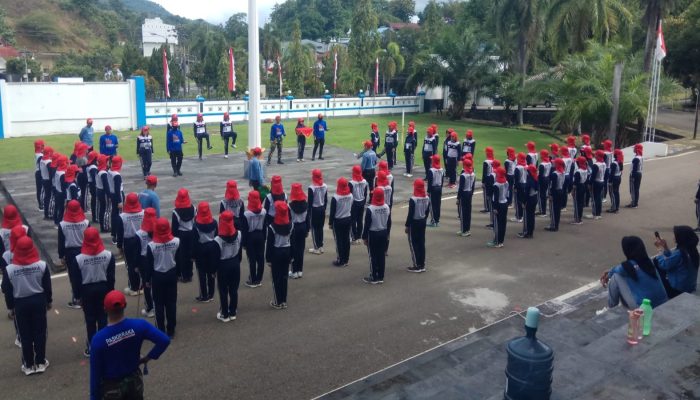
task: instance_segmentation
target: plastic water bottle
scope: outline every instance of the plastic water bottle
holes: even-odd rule
[[[643,311],[640,309],[637,309],[628,311],[629,317],[627,336],[627,342],[632,345],[638,344],[642,336],[641,321],[642,316],[643,318]]]
[[[652,323],[653,309],[651,305],[650,300],[645,298],[642,303],[640,307],[643,312],[643,335],[648,336],[651,331]]]

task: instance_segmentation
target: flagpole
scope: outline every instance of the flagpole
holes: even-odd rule
[[[258,8],[256,0],[248,0],[248,61],[249,81],[248,85],[250,94],[249,98],[248,145],[249,149],[261,146],[261,130],[259,114],[260,94],[260,75],[259,52]]]

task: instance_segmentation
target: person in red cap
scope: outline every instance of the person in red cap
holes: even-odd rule
[[[466,135],[464,141],[462,142],[462,146],[461,151],[463,155],[468,153],[474,155],[475,153],[476,146],[476,142],[474,138],[473,137],[473,131],[470,129],[466,131]]]
[[[216,316],[219,321],[226,322],[236,320],[238,300],[238,291],[241,273],[240,266],[242,257],[241,244],[241,235],[237,230],[234,223],[234,215],[230,210],[225,210],[219,215],[218,234],[215,238],[215,242],[216,246],[213,250],[212,259],[216,261],[217,278],[220,303],[220,309]]]
[[[354,165],[352,168],[352,178],[349,184],[353,197],[353,203],[351,213],[351,244],[361,244],[362,242],[361,236],[363,229],[364,210],[367,202],[368,189],[369,185],[362,173],[362,168],[358,165]]]
[[[158,184],[158,178],[154,175],[148,175],[145,180],[146,189],[142,191],[139,195],[139,201],[143,209],[150,208],[155,208],[157,217],[160,217],[160,199],[158,195],[155,191]]]
[[[49,146],[44,146],[43,153],[41,160],[39,162],[39,167],[42,183],[42,206],[40,207],[44,214],[44,219],[46,220],[50,219],[49,210],[50,212],[50,204],[52,196],[52,190],[51,161],[54,153],[53,148]]]
[[[118,137],[112,133],[112,128],[109,124],[104,127],[105,133],[100,136],[99,142],[99,146],[100,154],[104,154],[111,158],[117,154],[118,146]]]
[[[99,331],[93,338],[91,345],[90,364],[90,400],[107,399],[143,399],[143,382],[142,373],[139,366],[144,363],[144,373],[146,373],[146,366],[149,361],[158,359],[165,351],[170,343],[170,339],[164,334],[145,320],[125,318],[126,298],[121,292],[113,290],[104,297],[103,307],[107,315],[107,326]],[[148,340],[156,344],[145,357],[141,357],[141,350],[144,340]]]
[[[556,143],[552,143],[549,145],[550,149],[550,161],[552,162],[559,157],[559,145]]]
[[[605,156],[604,151],[598,149],[595,153],[595,161],[591,169],[591,180],[593,187],[593,197],[592,218],[597,220],[602,218],[601,214],[602,212],[602,197],[607,178],[607,169],[605,165]]]
[[[252,189],[259,192],[260,186],[264,184],[264,174],[260,160],[261,159],[263,150],[259,147],[256,147],[250,150],[249,169],[248,167],[247,177],[249,180],[249,185]]]
[[[76,164],[77,160],[77,155],[80,150],[82,143],[81,141],[75,141],[73,150],[69,158],[69,164]]]
[[[166,219],[162,217],[156,220],[154,228],[153,239],[148,245],[147,252],[147,261],[145,265],[145,272],[146,287],[150,286],[152,290],[157,327],[171,338],[175,335],[176,320],[177,288],[178,277],[177,273],[176,258],[181,242],[179,238],[173,236],[170,225]]]
[[[121,173],[123,162],[122,156],[114,156],[112,160],[110,169],[107,175],[110,200],[110,204],[111,218],[110,217],[111,228],[112,244],[117,245],[116,230],[120,212],[123,206],[124,196],[123,179]]]
[[[88,158],[88,154],[89,146],[84,143],[81,143],[77,153],[76,154],[76,161],[74,162],[79,168],[76,174],[76,180],[78,187],[80,190],[80,198],[79,200],[83,209],[87,211],[87,203],[86,201],[88,193],[87,194],[88,178],[87,174]]]
[[[283,140],[286,135],[284,128],[284,126],[281,121],[281,118],[278,114],[275,118],[275,123],[271,125],[270,134],[270,151],[268,155],[267,165],[270,166],[273,154],[277,149],[278,164],[284,164],[282,161],[282,152]]]
[[[487,200],[488,204],[489,214],[489,223],[484,227],[492,229],[495,227],[496,220],[495,206],[493,201],[494,191],[494,186],[496,182],[496,171],[501,165],[499,160],[494,159],[491,164],[491,172],[485,179],[483,183],[484,191],[489,190],[489,196]]]
[[[540,202],[539,203],[539,215],[543,217],[547,217],[548,210],[547,201],[549,195],[550,177],[554,170],[554,169],[550,160],[549,153],[545,148],[540,151],[540,160],[538,168],[538,178]]]
[[[93,151],[94,133],[93,122],[93,118],[86,118],[86,125],[81,130],[79,134],[79,140],[89,146],[89,151]]]
[[[631,202],[624,207],[628,208],[638,208],[640,187],[642,178],[643,164],[644,159],[643,156],[643,143],[638,143],[633,146],[635,156],[632,160],[632,165],[629,177],[629,183],[631,198]]]
[[[525,205],[529,195],[525,188],[527,181],[528,175],[526,159],[526,154],[523,152],[519,152],[516,157],[516,161],[514,171],[513,193],[515,200],[515,218],[510,220],[513,222],[523,222]]]
[[[265,221],[266,213],[262,206],[259,192],[255,190],[248,193],[247,208],[243,215],[241,222],[242,244],[246,250],[246,253],[249,264],[249,276],[245,284],[248,287],[253,288],[260,287],[264,272],[265,261],[264,257],[265,253],[266,226]]]
[[[177,275],[181,282],[191,282],[193,274],[193,254],[195,242],[194,224],[196,212],[192,204],[188,191],[184,188],[180,188],[177,194],[174,204],[174,208],[172,212],[172,232],[180,241],[176,258],[177,264]]]
[[[406,269],[410,272],[420,273],[425,271],[425,258],[426,254],[425,247],[425,232],[427,224],[427,220],[430,214],[430,200],[426,193],[425,184],[424,180],[419,178],[414,181],[413,186],[413,195],[409,200],[409,208],[405,224],[405,231],[408,236],[409,246],[412,264]]]
[[[460,219],[460,228],[457,232],[457,235],[464,237],[471,236],[470,230],[471,224],[472,202],[475,185],[476,181],[473,169],[473,161],[465,156],[462,160],[463,168],[459,178],[459,185],[457,189],[457,200],[456,200],[459,219]]]
[[[609,189],[611,201],[611,205],[607,212],[612,213],[616,213],[619,211],[620,201],[620,194],[619,190],[622,178],[622,173],[624,166],[624,155],[621,149],[615,149],[613,153],[614,156],[611,162],[609,172]]]
[[[332,264],[337,267],[348,267],[350,252],[351,208],[352,210],[353,196],[349,184],[346,178],[342,177],[337,180],[336,193],[331,199],[329,219],[329,226],[333,232],[336,244],[336,250],[337,256]]]
[[[380,161],[377,165],[377,175],[375,178],[374,187],[378,186],[377,182],[379,178],[378,179],[379,172],[384,172],[386,176],[388,183],[389,184],[381,186],[390,186],[391,192],[387,194],[387,203],[391,208],[393,205],[394,177],[391,172],[386,161]]]
[[[491,206],[492,188],[494,173],[493,160],[494,162],[494,151],[492,147],[489,146],[485,148],[485,159],[482,166],[482,177],[481,179],[483,191],[482,189],[484,208],[479,212],[484,213],[491,213],[492,209]]]
[[[517,234],[517,237],[529,239],[533,238],[535,227],[535,219],[536,209],[538,202],[538,192],[539,188],[538,181],[538,168],[534,165],[529,165],[525,167],[527,176],[523,191],[525,198],[525,207],[523,221],[523,231]]]
[[[590,144],[591,140],[590,135],[584,133],[584,134],[581,135],[582,144],[580,149],[582,154],[583,153],[587,151],[587,149],[593,150]]]
[[[234,222],[236,226],[240,227],[245,209],[244,203],[240,196],[236,180],[229,180],[226,184],[226,189],[223,200],[221,200],[219,210],[220,214],[226,211],[231,211],[234,217]]]
[[[507,178],[507,173],[504,167],[499,167],[495,169],[496,177],[493,189],[493,196],[494,236],[494,240],[486,244],[488,247],[497,248],[502,248],[504,245],[504,241],[507,223],[508,203],[508,193],[510,190]]]
[[[445,141],[446,151],[446,157],[445,161],[446,169],[446,173],[448,180],[448,188],[452,189],[456,187],[457,177],[457,165],[459,160],[461,160],[461,146],[456,132],[452,131]]]
[[[432,123],[427,129],[422,148],[422,154],[424,169],[425,169],[426,179],[429,174],[432,163],[432,156],[437,154],[437,151],[439,139],[437,135],[437,126]]]
[[[87,181],[87,190],[84,194],[82,207],[86,212],[89,209],[93,223],[98,223],[97,196],[97,188],[96,186],[97,180],[96,176],[98,171],[97,166],[98,152],[92,151],[88,153],[86,166],[84,167],[84,171]]]
[[[95,184],[96,188],[97,206],[97,216],[100,227],[100,231],[104,233],[110,231],[110,219],[111,213],[109,209],[110,204],[109,185],[108,156],[100,154],[97,159],[97,170]]]
[[[63,220],[59,223],[58,236],[58,255],[64,265],[67,269],[72,291],[72,297],[68,305],[71,308],[77,309],[81,308],[79,300],[79,291],[80,281],[78,278],[78,267],[76,263],[76,258],[80,253],[83,242],[84,231],[90,226],[89,221],[86,219],[78,201],[76,200],[71,200],[67,204]]]
[[[323,244],[323,229],[325,222],[327,199],[327,186],[323,181],[323,175],[320,169],[314,169],[312,172],[312,184],[308,187],[307,194],[309,201],[310,224],[313,247],[309,249],[310,253],[318,255],[324,253]]]
[[[266,243],[267,243],[265,258],[271,265],[271,272],[273,283],[274,295],[274,299],[270,301],[270,306],[275,309],[287,309],[287,303],[288,272],[291,259],[291,239],[293,227],[289,214],[289,208],[286,202],[282,201],[276,201],[273,206],[275,210],[275,216],[273,222],[268,226]]]
[[[604,155],[604,160],[606,167],[606,176],[605,185],[603,189],[602,195],[603,203],[606,203],[607,201],[608,190],[610,173],[611,164],[613,160],[613,141],[607,139],[602,142]]]
[[[566,181],[568,180],[568,175],[565,170],[565,164],[562,159],[558,158],[554,162],[554,169],[549,178],[549,205],[550,225],[544,229],[553,232],[558,232],[562,205],[565,194]]]
[[[63,155],[59,155],[57,159],[56,168],[53,179],[54,216],[54,225],[58,226],[58,225],[63,218],[65,207],[66,191],[67,185],[65,181],[65,174],[68,168],[68,161],[67,157]]]
[[[445,139],[443,143],[442,154],[442,160],[444,164],[444,167],[446,170],[447,166],[447,161],[448,155],[447,157],[448,149],[448,144],[452,139],[452,134],[455,130],[452,128],[448,128],[445,133]]]
[[[574,160],[571,158],[569,150],[566,147],[562,146],[560,148],[560,158],[564,161],[565,165],[565,170],[568,177],[569,178],[566,183],[565,191],[563,199],[562,207],[562,211],[566,211],[568,203],[568,196],[572,189],[573,176],[575,171]]]
[[[203,119],[203,114],[198,112],[196,120],[193,124],[193,133],[195,138],[197,142],[199,160],[202,160],[202,152],[203,140],[206,140],[207,144],[207,149],[210,150],[213,148],[210,144],[210,138],[207,129],[206,123]]]
[[[166,138],[166,149],[169,155],[173,172],[173,177],[182,176],[181,169],[183,157],[183,144],[185,143],[179,123],[177,114],[172,114],[170,122],[167,127]]]
[[[430,200],[432,213],[431,214],[431,222],[426,226],[433,227],[438,227],[439,225],[441,207],[442,189],[445,172],[441,167],[440,156],[436,154],[432,158],[432,165],[427,176],[427,184]]]
[[[313,127],[314,145],[312,153],[312,161],[315,160],[316,151],[319,150],[319,155],[318,159],[323,161],[323,148],[325,144],[325,134],[328,129],[326,121],[325,122],[323,114],[319,113],[317,121],[314,122]]]
[[[193,255],[196,265],[198,276],[200,293],[196,300],[199,302],[209,302],[213,301],[215,290],[215,279],[217,268],[217,259],[213,257],[217,247],[215,240],[217,234],[218,226],[212,215],[210,207],[208,202],[199,202],[195,219],[195,229],[193,230],[195,237],[194,243],[195,243]]]
[[[81,195],[81,191],[79,186],[77,182],[77,178],[79,173],[80,168],[74,164],[70,164],[67,169],[64,177],[66,185],[66,201],[77,200],[80,205]]]
[[[40,164],[44,154],[43,154],[45,143],[42,139],[38,139],[34,141],[34,149],[35,153],[34,157],[35,173],[35,180],[36,198],[38,205],[39,210],[42,211],[43,209],[42,192],[42,176],[40,168]]]
[[[292,255],[291,270],[288,276],[293,279],[303,278],[303,270],[304,254],[306,250],[305,244],[310,228],[310,221],[309,204],[301,183],[292,183],[291,188],[289,206],[290,212],[290,216],[293,226],[291,241],[291,249]]]
[[[508,208],[512,207],[515,183],[515,175],[516,157],[515,148],[511,147],[507,147],[506,152],[506,158],[504,162],[504,167],[506,170],[506,175],[509,186]]]
[[[582,220],[586,194],[589,193],[588,187],[590,179],[590,175],[588,167],[588,162],[586,158],[581,156],[576,159],[576,167],[572,184],[573,188],[572,195],[574,206],[574,219],[571,225],[580,225],[584,222]]]
[[[375,188],[372,193],[372,198],[371,203],[367,208],[365,216],[365,224],[362,236],[363,242],[367,246],[370,260],[370,275],[363,278],[364,282],[370,284],[380,284],[384,282],[385,262],[389,236],[388,231],[391,224],[391,211],[388,205],[384,202],[385,192],[380,188]]]
[[[150,282],[147,282],[145,273],[147,261],[147,252],[148,244],[152,241],[155,224],[157,218],[157,211],[153,208],[149,207],[144,209],[144,216],[140,228],[136,233],[139,239],[139,247],[138,272],[139,272],[142,284],[142,290],[144,294],[145,308],[141,310],[141,315],[145,317],[152,318],[155,316],[152,294],[152,290],[150,286]]]
[[[378,129],[378,125],[377,124],[373,122],[371,125],[370,139],[371,145],[372,150],[376,153],[381,141],[380,136]]]
[[[16,245],[17,241],[22,237],[27,236],[27,232],[22,225],[18,225],[11,229],[9,241],[11,246],[5,250],[0,258],[0,276],[7,266],[11,263],[13,255]],[[13,317],[13,324],[15,328],[15,345],[21,348],[21,343],[16,321]],[[6,304],[7,308],[9,309],[7,302]]]
[[[220,123],[220,134],[222,139],[224,143],[224,158],[228,159],[229,145],[229,141],[231,141],[231,147],[236,149],[236,145],[237,133],[233,130],[233,125],[230,119],[230,115],[228,111],[223,113],[223,119]]]
[[[406,171],[403,175],[407,177],[412,177],[413,168],[415,159],[415,150],[417,146],[417,133],[415,129],[415,122],[410,120],[404,141],[404,152],[406,167]]]
[[[377,156],[380,158],[386,154],[387,158],[388,166],[389,170],[393,169],[393,167],[396,163],[396,148],[398,144],[398,139],[397,124],[394,120],[388,123],[388,128],[385,134],[384,150]]]
[[[0,228],[0,254],[10,248],[10,235],[13,228],[17,226],[23,226],[28,235],[29,230],[28,226],[22,224],[22,218],[16,206],[10,204],[3,207],[3,219]]]
[[[139,201],[138,195],[132,192],[127,195],[122,211],[116,221],[116,229],[117,247],[123,254],[127,269],[128,275],[128,286],[123,290],[127,295],[134,296],[139,295],[142,286],[139,271],[141,238],[136,234],[142,224],[144,217],[144,212]]]
[[[577,157],[578,150],[576,147],[576,140],[575,136],[571,135],[569,135],[566,140],[567,142],[567,146],[566,148],[569,153],[569,157],[573,160]]]
[[[274,218],[275,212],[273,204],[277,201],[282,201],[287,202],[287,196],[284,189],[281,176],[275,175],[271,177],[270,191],[267,195],[263,201],[263,207],[266,212],[266,225],[270,224]]]
[[[300,117],[295,128],[295,132],[297,141],[297,162],[304,162],[304,155],[306,140],[306,135],[304,134],[305,122],[304,118]]]
[[[51,276],[47,264],[39,258],[39,254],[31,238],[25,236],[18,239],[15,248],[11,262],[3,271],[3,277],[1,286],[10,315],[16,322],[22,347],[22,362],[21,371],[27,375],[38,373],[43,373],[50,364],[45,356],[47,332],[47,322],[46,311],[51,308],[52,296]]]
[[[154,152],[153,138],[150,134],[150,128],[147,126],[142,126],[140,134],[136,139],[136,153],[140,160],[144,179],[149,176],[152,164],[152,156]]]
[[[107,317],[103,305],[103,301],[107,293],[114,290],[115,280],[115,257],[111,252],[106,250],[97,229],[90,227],[84,231],[84,238],[80,252],[76,257],[76,278],[78,282],[78,297],[83,310],[87,333],[86,349],[83,354],[88,358],[90,354],[90,344],[97,331],[105,327],[107,322]]]
[[[587,190],[585,194],[585,207],[589,207],[592,195],[592,188],[591,175],[592,167],[594,163],[594,160],[592,148],[589,146],[587,147],[582,147],[581,153],[587,162],[588,168],[588,179]]]
[[[528,151],[526,160],[528,165],[533,164],[537,166],[539,161],[538,158],[538,154],[536,150],[536,144],[532,141],[530,141],[526,143],[527,152]]]

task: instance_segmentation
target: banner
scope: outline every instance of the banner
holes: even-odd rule
[[[374,91],[374,96],[378,95],[379,89],[379,61],[378,57],[376,58],[375,71]]]
[[[282,68],[280,58],[278,54],[277,59],[278,70],[279,86],[279,93],[280,99],[282,96],[282,89],[283,91],[282,82]]]
[[[661,21],[659,21],[659,25],[657,35],[656,47],[655,52],[655,57],[657,61],[661,61],[667,56],[667,51],[663,34]]]
[[[163,69],[164,85],[164,89],[165,97],[168,98],[170,97],[169,86],[170,80],[170,76],[168,63],[167,56],[165,49],[163,49],[162,55]]]
[[[337,86],[337,81],[338,61],[338,57],[337,50],[334,54],[334,72],[333,87],[335,93]]]
[[[233,49],[229,47],[229,59],[228,82],[228,88],[229,92],[234,92],[236,89],[235,65],[235,60],[234,58]]]

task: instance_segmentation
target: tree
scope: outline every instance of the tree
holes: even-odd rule
[[[25,72],[28,72],[28,78],[30,82],[36,79],[41,79],[42,75],[42,69],[41,64],[37,61],[30,58],[19,57],[7,60],[6,67],[7,72],[11,74],[20,76],[24,76]]]
[[[297,19],[293,24],[291,40],[283,61],[284,69],[284,76],[286,83],[286,89],[291,90],[295,97],[303,97],[305,92],[304,89],[304,81],[313,73],[313,69],[315,62],[315,54],[310,52],[309,49],[302,45],[301,40],[301,25]]]
[[[378,23],[377,15],[374,11],[371,0],[358,0],[355,9],[352,21],[351,36],[349,46],[349,52],[354,65],[358,69],[369,76],[371,69],[374,65],[376,51],[379,49],[379,38],[377,33]]]
[[[697,50],[700,46],[700,1],[695,1],[677,18],[673,18],[667,22],[665,32],[665,36],[668,52],[667,58],[663,61],[668,72],[682,83],[686,87],[696,88],[700,86],[700,54]]]
[[[245,38],[245,42],[242,43],[247,43],[248,31],[247,14],[243,13],[236,13],[231,16],[225,23],[224,30],[227,40],[231,42],[236,41],[242,41],[241,38]]]
[[[411,17],[415,14],[415,9],[416,5],[414,0],[391,0],[388,5],[389,11],[393,16],[404,22],[409,22]]]
[[[6,17],[6,13],[4,8],[0,7],[0,43],[3,43],[7,45],[16,45],[14,30],[7,24]]]
[[[644,55],[644,71],[648,72],[651,68],[651,62],[655,47],[656,41],[656,34],[659,22],[665,15],[677,5],[678,0],[642,0],[642,4],[645,5],[644,13],[642,21],[643,25],[646,30],[646,37]]]
[[[16,27],[18,32],[19,33],[30,36],[37,40],[44,41],[50,45],[55,45],[62,42],[62,38],[55,20],[49,12],[41,10],[35,10],[24,17],[18,22]]]
[[[390,87],[391,79],[398,73],[402,72],[405,66],[405,60],[400,51],[399,45],[394,42],[389,42],[386,49],[378,51],[378,55],[380,62],[380,71],[382,78],[384,89],[384,93],[387,93],[387,86]]]
[[[124,45],[120,69],[125,77],[130,77],[136,70],[140,70],[145,68],[146,62],[145,58],[141,54],[141,50],[136,46],[132,43],[128,42]]]
[[[434,0],[430,0],[425,7],[423,12],[420,16],[420,23],[422,27],[423,35],[425,43],[432,44],[440,35],[441,29],[445,26],[440,5]]]

